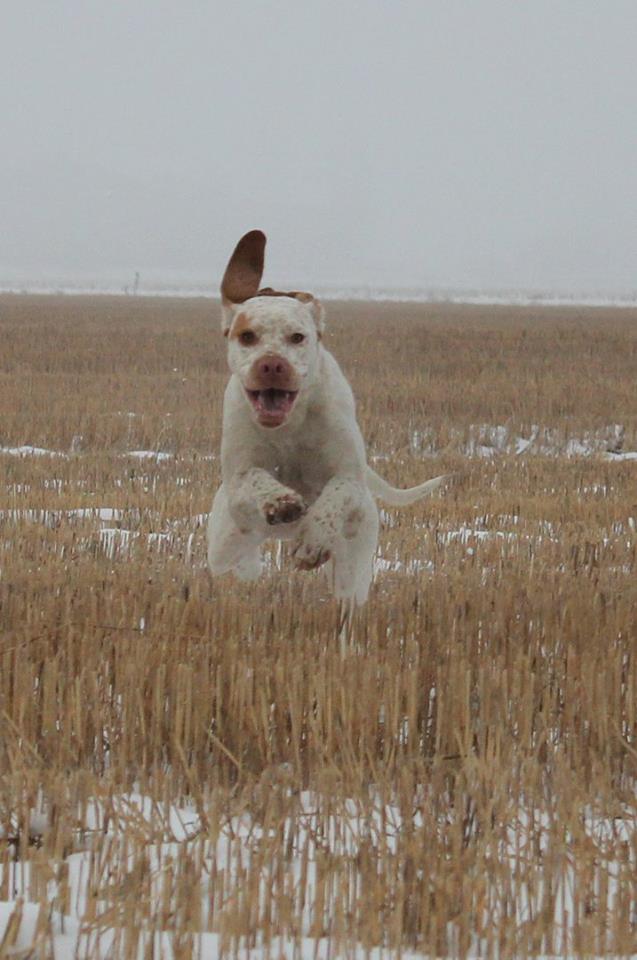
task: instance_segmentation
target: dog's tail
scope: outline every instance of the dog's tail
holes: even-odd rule
[[[371,492],[390,506],[405,506],[415,502],[431,494],[445,481],[449,479],[449,475],[442,475],[410,488],[404,489],[395,488],[388,483],[367,464],[366,473],[367,485]]]

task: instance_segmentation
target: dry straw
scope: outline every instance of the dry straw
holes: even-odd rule
[[[36,445],[63,456],[0,454],[0,897],[40,904],[35,939],[45,957],[60,917],[78,917],[97,957],[99,937],[111,930],[111,956],[153,955],[149,933],[175,930],[174,956],[192,956],[201,930],[214,932],[229,955],[261,943],[276,956],[276,939],[330,938],[332,955],[376,947],[444,956],[629,953],[637,946],[637,833],[634,829],[637,762],[637,582],[635,578],[635,463],[609,460],[608,450],[636,450],[637,317],[634,312],[352,304],[332,307],[329,343],[355,387],[361,423],[376,467],[392,482],[405,485],[453,469],[461,478],[446,495],[385,517],[376,583],[354,626],[355,643],[341,654],[337,612],[319,575],[293,573],[285,556],[272,551],[264,578],[253,587],[207,577],[204,562],[204,518],[215,486],[225,360],[214,305],[203,301],[7,297],[0,299],[0,448]],[[192,811],[197,828],[179,831],[165,819],[171,806]],[[121,800],[130,791],[152,799],[150,815]],[[9,950],[22,916],[17,907],[3,949]],[[129,454],[161,450],[166,459]]]

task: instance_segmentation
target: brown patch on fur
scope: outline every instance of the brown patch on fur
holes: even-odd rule
[[[269,525],[273,525],[294,522],[304,515],[307,509],[305,502],[298,494],[288,494],[277,497],[273,502],[265,503],[264,512],[266,521]]]
[[[254,296],[284,297],[296,299],[304,303],[311,303],[314,299],[313,295],[309,293],[300,291],[290,291],[286,292],[276,290],[270,287],[260,288]]]
[[[305,571],[314,570],[326,563],[331,557],[330,551],[326,550],[320,552],[315,561],[305,560],[296,560],[297,569]]]
[[[349,513],[344,520],[343,529],[343,534],[345,539],[352,540],[357,534],[361,524],[364,519],[364,511],[358,507],[354,507]]]
[[[273,297],[284,296],[288,296],[286,292],[277,291],[270,287],[265,287],[258,290],[255,296],[268,296]]]
[[[239,313],[234,319],[229,329],[226,333],[232,339],[238,338],[242,333],[251,329],[251,322],[245,313]]]
[[[309,303],[314,301],[313,295],[307,292],[297,291],[293,291],[289,295],[300,301],[304,303]]]

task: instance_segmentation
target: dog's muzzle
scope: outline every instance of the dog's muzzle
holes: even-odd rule
[[[291,411],[297,395],[297,391],[287,391],[274,388],[269,388],[262,390],[246,390],[249,399],[257,415],[257,418],[262,425],[270,427],[278,426],[285,422]]]
[[[287,419],[291,412],[298,394],[297,376],[292,366],[285,358],[274,355],[267,355],[256,360],[250,371],[245,391],[260,424],[267,427],[276,427],[282,425]]]

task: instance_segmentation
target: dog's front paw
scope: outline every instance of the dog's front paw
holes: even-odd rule
[[[294,522],[304,515],[307,509],[307,505],[300,495],[291,491],[291,492],[280,495],[265,503],[263,510],[266,521],[269,525],[274,525]]]

